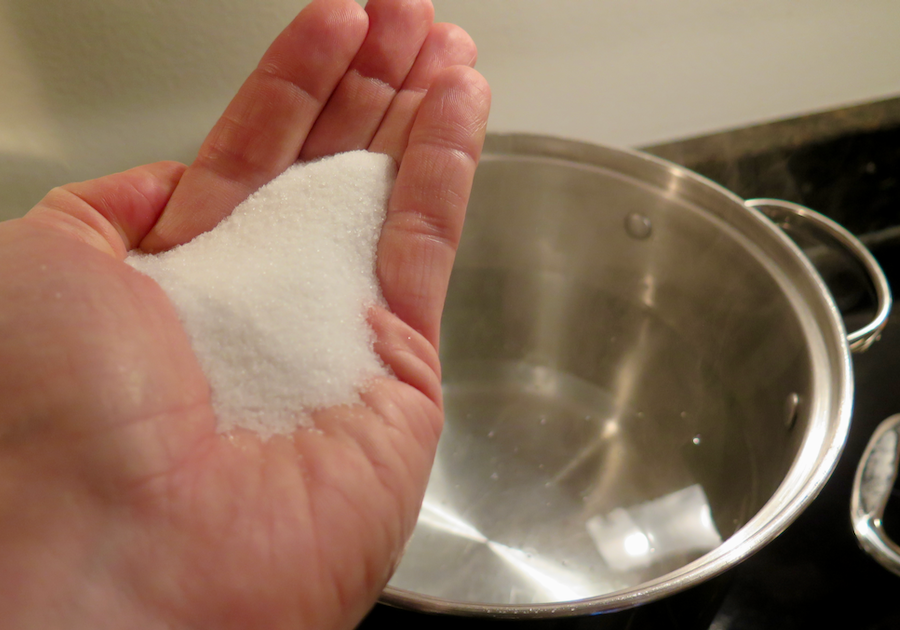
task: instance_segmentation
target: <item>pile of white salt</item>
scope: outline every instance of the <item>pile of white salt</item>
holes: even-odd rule
[[[157,281],[173,303],[211,387],[211,398],[220,432],[242,427],[267,437],[310,425],[310,412],[327,406],[356,403],[370,380],[388,372],[373,349],[374,335],[366,320],[368,308],[382,299],[375,271],[376,250],[396,169],[389,156],[356,150],[307,164],[296,164],[244,201],[216,227],[187,243],[157,255],[131,253],[125,262]]]

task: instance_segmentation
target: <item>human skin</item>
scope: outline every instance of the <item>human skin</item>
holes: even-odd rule
[[[433,9],[427,0],[371,0],[365,11],[349,0],[315,0],[277,38],[207,138],[191,167],[167,161],[52,190],[25,218],[0,223],[0,628],[217,628],[352,628],[365,615],[386,583],[415,524],[443,421],[438,354],[440,315],[486,123],[490,97],[486,82],[474,69],[475,45],[459,27],[433,23]],[[378,380],[363,396],[364,404],[317,410],[315,428],[263,441],[250,432],[217,433],[209,389],[170,301],[156,284],[122,262],[128,250],[163,251],[213,227],[247,196],[294,162],[359,148],[390,154],[400,166],[378,249],[377,271],[387,306],[370,311],[377,351],[396,377]]]

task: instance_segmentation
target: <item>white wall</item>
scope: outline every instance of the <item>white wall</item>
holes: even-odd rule
[[[458,22],[471,33],[480,49],[479,68],[493,85],[494,101],[490,130],[547,133],[615,145],[639,145],[900,94],[900,1],[890,0],[435,0],[438,20]],[[18,215],[54,184],[95,176],[159,158],[189,161],[210,125],[271,40],[305,2],[275,0],[0,0],[0,218]]]
[[[894,0],[589,0],[550,2],[538,0],[500,1],[456,0],[439,3],[440,18],[464,25],[480,46],[480,68],[492,85],[495,95],[492,120],[494,130],[528,130],[623,146],[647,144],[900,93],[900,2]]]

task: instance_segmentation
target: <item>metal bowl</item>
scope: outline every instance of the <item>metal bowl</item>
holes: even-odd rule
[[[813,498],[831,472],[846,437],[852,398],[850,347],[837,307],[809,260],[771,220],[729,192],[687,170],[647,155],[543,137],[515,135],[489,137],[476,179],[444,313],[442,343],[446,423],[418,525],[401,563],[381,601],[419,611],[502,617],[539,617],[618,610],[664,597],[725,571],[776,537]],[[889,298],[883,276],[861,245],[856,253],[880,301],[879,318],[853,339],[854,346],[866,346],[883,323]],[[796,224],[810,211],[775,202],[755,204]],[[824,219],[837,241],[853,238]]]

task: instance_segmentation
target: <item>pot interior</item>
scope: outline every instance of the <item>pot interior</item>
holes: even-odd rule
[[[443,317],[441,350],[447,420],[417,529],[390,587],[443,601],[499,606],[563,602],[603,596],[664,576],[719,547],[763,507],[786,477],[807,433],[813,382],[809,336],[788,281],[751,236],[676,187],[643,181],[612,169],[571,161],[530,156],[487,154],[480,164]],[[741,207],[731,210],[746,214],[759,231],[759,219]]]

